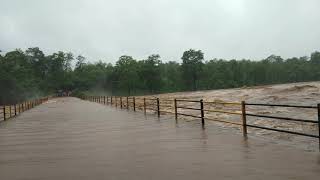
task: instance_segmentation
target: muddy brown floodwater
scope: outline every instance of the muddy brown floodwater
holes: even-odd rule
[[[161,100],[178,98],[176,99],[188,99],[197,100],[202,99],[206,102],[211,102],[215,101],[220,102],[239,102],[244,100],[248,103],[280,104],[316,106],[320,101],[320,81],[316,82],[308,82],[284,84],[249,87],[246,87],[231,89],[209,90],[205,91],[183,92],[161,94],[150,96],[145,96],[148,98],[152,97],[153,98],[157,97]],[[311,151],[318,151],[319,147],[319,140],[316,138],[305,137],[286,133],[281,133],[267,130],[252,128],[248,128],[248,133],[251,135],[262,138],[291,145],[303,149]],[[317,109],[288,108],[278,107],[256,106],[246,106],[247,113],[263,115],[313,120],[318,121]],[[270,119],[258,117],[247,117],[248,124],[291,131],[299,132],[309,134],[318,135],[319,132],[317,123],[290,122],[277,119]],[[241,123],[241,117],[238,115],[233,115],[222,113],[205,112],[205,117],[216,120],[233,121],[231,122]],[[236,106],[208,104],[204,103],[204,109],[241,112],[241,108],[240,105]],[[223,123],[219,123],[208,120],[207,124],[213,123],[217,126],[227,129],[230,131],[239,131],[239,126]],[[181,112],[187,114],[194,113],[199,116],[199,113],[192,110],[185,109]],[[162,110],[174,112],[173,107],[161,107]],[[193,105],[191,103],[179,102],[178,105],[187,106]],[[169,102],[165,101],[159,103],[173,106],[173,101]],[[181,117],[189,120],[195,118]],[[199,102],[195,106],[199,107]],[[139,104],[143,104],[141,100]]]
[[[307,152],[284,145],[271,143],[266,141],[250,138],[246,140],[239,135],[221,131],[218,126],[209,125],[203,131],[198,121],[187,122],[182,120],[177,122],[171,117],[162,116],[159,120],[154,114],[145,116],[140,112],[135,112],[117,109],[99,104],[80,100],[75,98],[57,98],[26,112],[16,118],[0,123],[0,179],[7,180],[24,179],[31,180],[51,180],[114,179],[134,180],[167,179],[187,180],[192,179],[278,179],[318,179],[320,175],[320,161],[319,152]]]

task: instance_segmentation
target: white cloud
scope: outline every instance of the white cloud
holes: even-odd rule
[[[127,54],[139,58],[144,58],[153,53],[159,53],[163,60],[179,60],[184,50],[191,48],[202,49],[207,60],[215,57],[228,59],[235,58],[239,59],[243,58],[260,59],[272,54],[276,54],[286,57],[307,55],[316,50],[320,50],[320,13],[318,9],[320,5],[320,1],[316,0],[211,0],[53,0],[0,0],[0,49],[5,51],[17,48],[24,48],[37,46],[49,53],[60,50],[81,54],[92,60],[97,60],[101,59],[107,62],[115,62],[120,55]]]

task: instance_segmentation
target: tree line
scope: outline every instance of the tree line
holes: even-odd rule
[[[139,60],[135,59],[131,56],[125,55],[121,56],[115,64],[107,63],[100,61],[93,63],[87,61],[85,57],[81,56],[76,57],[71,53],[63,52],[59,51],[50,55],[46,55],[38,48],[29,48],[24,51],[19,49],[5,53],[0,54],[0,103],[11,103],[29,98],[55,93],[60,90],[65,91],[72,91],[74,95],[94,92],[103,94],[128,96],[133,95],[150,94],[183,91],[205,90],[260,85],[320,80],[320,52],[314,51],[310,56],[296,57],[285,59],[279,56],[273,55],[258,61],[246,59],[238,60],[230,60],[218,59],[204,60],[204,53],[200,50],[191,49],[184,52],[181,58],[182,62],[172,61],[168,61],[164,62],[158,54],[154,54],[145,59]]]

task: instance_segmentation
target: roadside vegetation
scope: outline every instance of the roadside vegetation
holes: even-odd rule
[[[72,53],[58,52],[49,55],[45,55],[39,48],[30,48],[24,51],[19,49],[9,52],[0,54],[0,104],[9,103],[35,97],[54,93],[60,90],[65,91],[71,91],[76,95],[92,92],[111,95],[123,95],[123,96],[186,91],[217,89],[261,85],[311,81],[316,81],[320,80],[320,52],[313,52],[310,56],[294,57],[288,59],[284,59],[279,56],[273,55],[261,60],[251,60],[247,59],[235,60],[216,59],[204,60],[204,53],[200,50],[195,50],[191,49],[184,52],[181,59],[176,61],[167,61],[163,59],[158,54],[150,55],[148,58],[139,60],[127,55],[121,56],[115,64],[106,63],[99,61],[93,63],[87,61],[85,57],[81,56],[75,57]]]

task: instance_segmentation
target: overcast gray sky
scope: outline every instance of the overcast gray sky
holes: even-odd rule
[[[240,59],[244,58],[261,59],[271,54],[275,54],[286,57],[310,55],[314,50],[320,50],[320,0],[0,0],[0,50],[7,51],[17,48],[40,47],[46,54],[61,50],[83,55],[91,61],[96,61],[100,59],[106,62],[115,62],[122,54],[130,55],[138,59],[146,58],[149,54],[160,54],[164,61],[173,60],[180,61],[183,51],[190,48],[201,49],[205,54],[205,59],[220,58],[230,59],[235,58]]]

